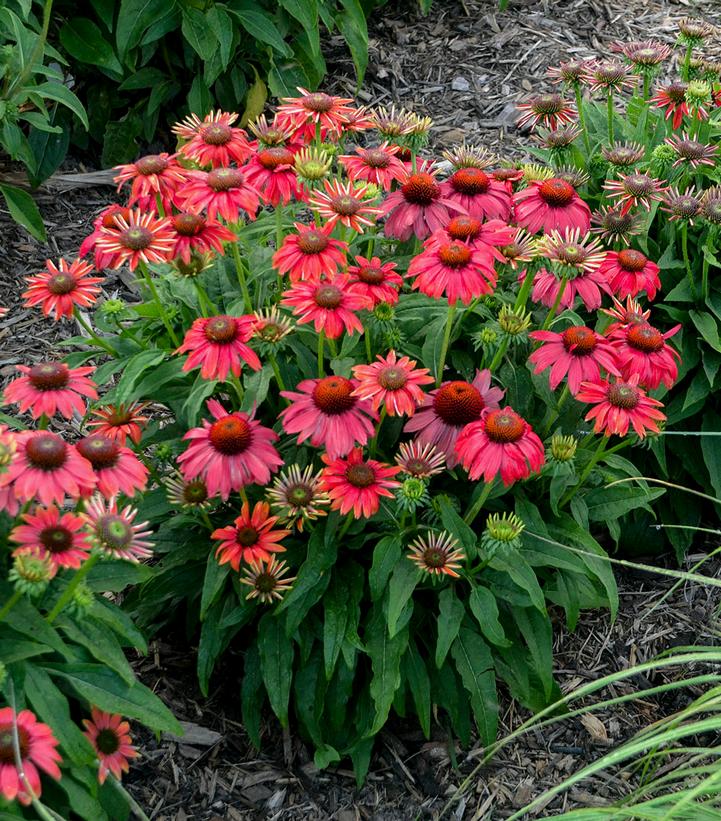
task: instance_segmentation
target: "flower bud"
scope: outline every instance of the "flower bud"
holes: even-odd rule
[[[489,515],[486,521],[486,527],[481,538],[481,547],[485,554],[485,560],[490,559],[500,548],[517,549],[521,546],[520,536],[525,527],[523,521],[514,513],[505,513],[500,514],[496,513]]]
[[[577,447],[577,441],[575,437],[570,435],[553,434],[550,449],[552,459],[557,462],[569,462],[574,459]]]
[[[56,569],[49,555],[42,555],[32,550],[23,550],[15,553],[12,567],[9,572],[8,579],[14,584],[15,589],[28,596],[33,597],[41,595],[45,590],[56,573]]]

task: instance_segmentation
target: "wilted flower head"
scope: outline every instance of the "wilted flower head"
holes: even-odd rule
[[[555,178],[565,181],[576,189],[587,183],[589,179],[589,175],[584,171],[573,166],[561,166],[554,170]]]
[[[375,128],[385,137],[391,140],[411,133],[414,125],[414,121],[412,113],[405,110],[404,108],[396,109],[395,104],[388,108],[381,106],[371,111],[370,116]]]
[[[295,130],[293,126],[287,123],[279,123],[276,117],[270,125],[265,114],[261,114],[256,120],[248,123],[248,128],[258,140],[260,144],[263,148],[271,148],[285,145],[291,138]]]
[[[165,481],[167,497],[170,504],[182,509],[191,510],[206,510],[210,505],[209,491],[205,482],[201,477],[190,480],[183,479],[182,475],[178,473]]]
[[[679,29],[678,42],[686,46],[697,47],[703,44],[704,40],[712,35],[716,32],[715,26],[702,20],[695,18],[683,17],[677,24]]]
[[[424,572],[437,579],[443,574],[458,578],[458,571],[465,557],[464,552],[458,546],[458,542],[448,531],[437,532],[429,531],[426,536],[420,536],[410,543],[408,558],[412,562]]]
[[[402,472],[419,479],[425,479],[442,472],[445,466],[445,454],[430,443],[423,443],[415,440],[408,443],[402,443],[399,447],[399,452],[395,459],[396,463],[401,467]]]
[[[563,235],[557,231],[552,231],[542,237],[538,243],[538,252],[556,264],[561,273],[572,276],[581,272],[589,272],[598,268],[603,261],[605,254],[598,239],[591,239],[589,234],[584,234],[577,228],[565,231]]]
[[[254,313],[255,320],[254,327],[254,336],[263,342],[276,345],[289,334],[293,330],[294,324],[291,318],[281,314],[276,305],[274,305],[270,308],[265,308]]]
[[[510,550],[519,548],[521,544],[520,536],[525,527],[524,522],[514,513],[504,513],[500,514],[496,513],[489,515],[486,521],[486,526],[481,538],[481,546],[485,554],[484,558],[488,561],[500,549]]]
[[[641,144],[637,142],[621,142],[617,141],[608,146],[603,146],[601,150],[604,158],[612,165],[619,167],[627,167],[635,164],[642,160],[645,154],[645,147]]]
[[[535,95],[531,97],[525,102],[517,105],[517,109],[522,112],[517,122],[519,127],[530,125],[532,128],[541,125],[554,130],[558,125],[572,121],[577,116],[574,106],[559,94],[554,92]]]
[[[454,147],[453,149],[443,151],[443,157],[452,164],[455,170],[472,167],[477,168],[484,169],[493,165],[496,161],[496,156],[485,147],[464,143],[463,145]]]
[[[609,192],[609,196],[617,200],[622,213],[626,213],[634,206],[641,205],[646,209],[650,208],[652,202],[661,200],[666,189],[659,180],[645,173],[634,173],[626,175],[622,175],[618,180],[609,180],[602,187]]]
[[[520,228],[516,230],[516,235],[512,242],[498,249],[505,259],[508,264],[515,270],[519,263],[531,261],[536,256],[536,242],[534,237],[528,233],[525,229]]]

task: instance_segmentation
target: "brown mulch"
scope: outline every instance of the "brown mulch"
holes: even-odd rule
[[[312,765],[312,751],[295,736],[283,738],[273,722],[266,724],[261,754],[252,749],[240,721],[232,651],[215,677],[213,696],[204,700],[197,691],[194,655],[182,642],[155,642],[148,657],[136,663],[142,677],[169,705],[189,729],[181,740],[139,735],[143,756],[126,781],[138,801],[155,821],[266,819],[392,820],[434,818],[483,753],[481,749],[450,750],[441,730],[427,743],[412,725],[394,723],[380,735],[366,784],[358,791],[351,771],[343,768],[319,772]],[[617,39],[673,39],[673,19],[699,13],[721,24],[718,4],[643,0],[512,0],[504,13],[494,3],[475,0],[436,0],[430,15],[422,19],[413,0],[395,0],[377,11],[370,22],[370,58],[366,83],[357,95],[362,103],[403,105],[434,117],[433,145],[439,149],[463,141],[482,144],[507,155],[521,155],[529,138],[514,130],[516,100],[545,84],[545,69],[569,56],[590,57]],[[686,584],[654,609],[670,582],[647,575],[620,574],[621,610],[614,625],[606,612],[585,613],[572,635],[557,618],[555,655],[557,680],[564,692],[616,670],[625,669],[673,645],[715,640],[713,614],[720,601],[715,589]],[[455,819],[500,819],[663,714],[671,713],[696,694],[680,691],[676,699],[632,701],[621,710],[597,714],[600,724],[569,720],[543,733],[532,733],[504,751],[481,772],[470,791],[453,810]],[[14,372],[14,365],[62,353],[56,342],[78,330],[69,324],[38,320],[38,314],[20,307],[24,276],[42,269],[46,258],[73,257],[96,216],[113,197],[113,188],[105,186],[41,193],[36,197],[48,229],[48,245],[40,245],[11,223],[0,207],[0,304],[12,309],[0,323],[0,383]],[[628,790],[627,776],[615,774],[594,779],[545,807],[536,817],[549,817],[571,806],[591,806],[616,799]],[[356,96],[351,64],[339,37],[326,40],[330,90]],[[508,733],[528,716],[504,695],[500,733]],[[659,683],[638,680],[617,686],[617,694]],[[124,284],[115,274],[105,283],[107,297]]]

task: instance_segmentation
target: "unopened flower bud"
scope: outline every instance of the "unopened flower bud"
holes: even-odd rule
[[[693,80],[688,85],[686,91],[686,100],[689,106],[693,108],[699,108],[709,103],[711,99],[711,88],[709,84],[702,80]]]
[[[17,552],[14,557],[13,565],[8,574],[8,579],[14,584],[15,589],[28,596],[33,597],[41,595],[45,590],[57,571],[49,555],[43,556],[33,550]]]
[[[577,447],[577,441],[575,437],[570,435],[553,434],[550,449],[552,459],[558,462],[568,462],[574,459]]]
[[[504,305],[501,309],[498,318],[499,325],[502,331],[510,336],[518,337],[526,332],[531,324],[531,315],[522,308],[516,309],[509,305]]]
[[[426,506],[430,502],[430,498],[427,492],[426,483],[424,480],[414,477],[408,477],[401,485],[397,493],[397,500],[401,509],[412,513],[420,507]]]
[[[95,600],[94,593],[86,583],[82,582],[75,590],[71,599],[67,604],[65,612],[74,617],[81,617],[85,615],[92,606]]]
[[[101,313],[106,316],[116,316],[122,313],[125,309],[125,303],[119,299],[106,299],[100,306]]]
[[[490,514],[486,521],[486,527],[481,538],[481,547],[485,554],[484,558],[489,559],[501,548],[517,549],[521,546],[520,537],[525,526],[522,520],[514,513]]]
[[[373,313],[377,321],[384,323],[391,322],[395,319],[395,309],[390,303],[382,302],[374,306]]]
[[[195,278],[210,267],[211,267],[214,261],[214,255],[209,252],[204,252],[200,253],[194,252],[187,264],[179,257],[171,262],[171,268],[176,275],[186,278]]]
[[[332,157],[326,151],[310,146],[306,146],[297,153],[295,157],[295,168],[296,174],[300,180],[311,185],[318,182],[328,176],[332,163]]]

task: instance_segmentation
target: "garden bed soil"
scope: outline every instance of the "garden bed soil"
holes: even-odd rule
[[[482,748],[449,751],[449,740],[440,732],[427,742],[412,725],[394,723],[380,735],[366,783],[359,791],[349,769],[316,771],[310,749],[296,736],[283,736],[272,721],[264,729],[264,747],[260,755],[251,747],[239,719],[239,693],[234,671],[239,661],[230,653],[215,676],[213,696],[204,700],[197,691],[193,650],[169,637],[154,643],[148,656],[135,662],[139,674],[187,724],[188,734],[181,740],[138,735],[143,756],[126,781],[153,821],[244,819],[376,819],[434,818],[483,753]],[[689,13],[721,23],[718,4],[643,0],[546,0],[511,0],[508,10],[500,13],[494,3],[469,0],[436,3],[424,19],[410,0],[397,0],[380,9],[370,21],[370,56],[367,80],[357,96],[362,103],[403,105],[434,117],[433,147],[440,150],[463,141],[482,144],[506,156],[521,156],[529,137],[515,131],[515,103],[522,95],[546,84],[545,70],[568,56],[590,57],[618,39],[674,39],[674,20]],[[571,635],[557,617],[555,657],[557,679],[563,691],[647,659],[667,647],[715,639],[713,616],[719,600],[715,589],[686,584],[659,605],[671,582],[648,574],[620,575],[621,609],[614,625],[606,612],[587,612]],[[500,819],[650,722],[683,706],[695,693],[680,691],[670,701],[641,700],[598,716],[599,722],[571,720],[543,733],[530,734],[504,751],[483,770],[453,811],[455,819]],[[0,303],[11,310],[0,322],[0,385],[15,373],[14,366],[58,353],[58,341],[79,331],[69,323],[53,323],[22,307],[24,277],[42,269],[46,258],[73,257],[97,214],[114,198],[112,186],[59,187],[51,182],[36,197],[48,230],[48,244],[37,243],[0,211]],[[571,807],[610,802],[629,791],[628,773],[596,777],[544,808],[537,817],[547,817]],[[351,64],[339,37],[326,41],[330,91],[356,96]],[[528,716],[511,699],[502,698],[501,733],[509,732]],[[103,287],[108,298],[133,287],[129,275],[112,273]],[[643,679],[617,685],[616,693],[646,689],[652,682]],[[71,163],[64,171],[84,172],[83,164]]]

